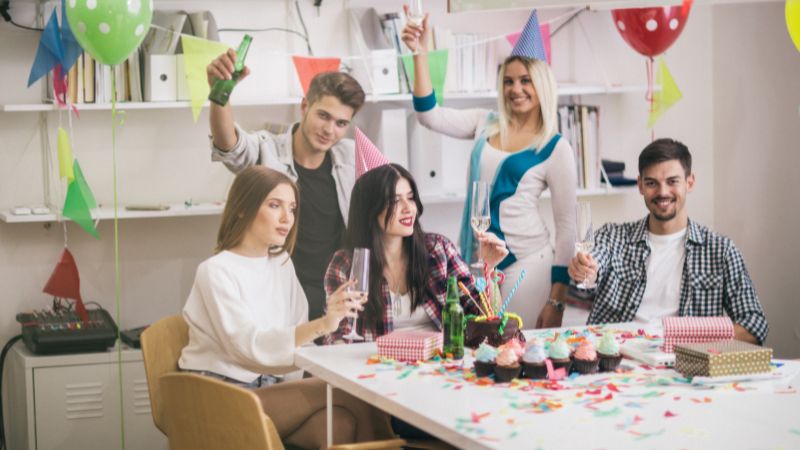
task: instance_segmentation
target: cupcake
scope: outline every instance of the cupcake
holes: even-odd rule
[[[519,376],[521,369],[519,362],[519,357],[514,348],[507,345],[499,347],[499,352],[496,358],[495,376],[497,382],[508,382]]]
[[[494,371],[496,364],[496,359],[498,352],[496,348],[486,343],[481,343],[475,353],[474,370],[477,377],[486,377],[491,375]]]
[[[523,377],[527,378],[538,379],[546,378],[547,374],[547,367],[545,362],[546,358],[543,345],[540,340],[535,337],[527,343],[522,359],[523,373]]]
[[[580,374],[592,374],[598,371],[599,360],[593,344],[588,340],[583,340],[576,350],[573,356],[572,370]]]
[[[620,353],[619,344],[612,333],[606,333],[601,339],[597,347],[597,351],[599,358],[599,370],[602,372],[614,372],[621,362],[622,356]]]
[[[569,346],[563,336],[559,336],[550,346],[548,352],[548,357],[551,359],[554,369],[564,368],[568,373],[571,363]]]

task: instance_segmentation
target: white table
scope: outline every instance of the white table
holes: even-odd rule
[[[440,363],[429,363],[416,367],[388,364],[367,364],[369,357],[378,353],[374,343],[300,348],[296,355],[296,365],[327,382],[331,386],[343,390],[460,448],[480,449],[557,448],[800,448],[800,363],[788,360],[780,370],[796,374],[778,381],[741,382],[710,386],[690,385],[674,370],[647,368],[626,359],[623,364],[634,368],[634,372],[583,376],[560,382],[565,389],[556,391],[523,384],[483,386],[464,380],[459,371],[448,374]],[[465,367],[471,366],[471,358],[466,356]]]

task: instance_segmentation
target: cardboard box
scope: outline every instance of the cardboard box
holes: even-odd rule
[[[376,340],[379,353],[382,357],[392,358],[401,361],[424,361],[431,358],[441,351],[443,340],[442,332],[428,331],[396,331],[380,337]]]
[[[712,377],[730,375],[742,375],[769,372],[772,355],[772,349],[763,347],[740,341],[728,340],[724,341],[676,345],[674,349],[676,358],[675,369],[686,377],[699,376]]]
[[[680,344],[684,344],[719,341],[733,339],[734,335],[733,323],[729,317],[725,316],[718,317],[666,317],[662,319],[662,323],[664,336],[664,351],[671,354],[675,345]]]

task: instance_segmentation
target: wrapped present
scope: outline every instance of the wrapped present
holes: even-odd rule
[[[677,344],[674,349],[676,359],[675,369],[686,377],[701,376],[710,377],[732,375],[744,375],[769,372],[772,355],[772,349],[763,347],[740,341],[732,340],[690,344]]]
[[[673,347],[677,344],[685,344],[718,341],[733,339],[734,335],[734,329],[733,324],[730,318],[726,316],[715,317],[666,317],[662,319],[664,338],[664,346],[663,351],[667,353],[673,353]]]
[[[441,332],[429,331],[395,331],[377,338],[376,342],[380,356],[391,358],[401,361],[423,361],[431,358],[441,351],[443,342],[443,336]]]

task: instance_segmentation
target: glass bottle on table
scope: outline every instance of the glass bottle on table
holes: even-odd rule
[[[464,312],[461,306],[456,277],[450,276],[447,283],[446,304],[442,312],[443,338],[443,351],[445,355],[452,355],[452,359],[461,359],[464,355]]]
[[[239,46],[236,53],[236,60],[234,64],[234,71],[231,76],[231,79],[217,79],[212,86],[209,96],[209,100],[221,106],[225,106],[227,104],[231,94],[239,79],[244,69],[244,63],[252,38],[250,35],[246,34]]]

